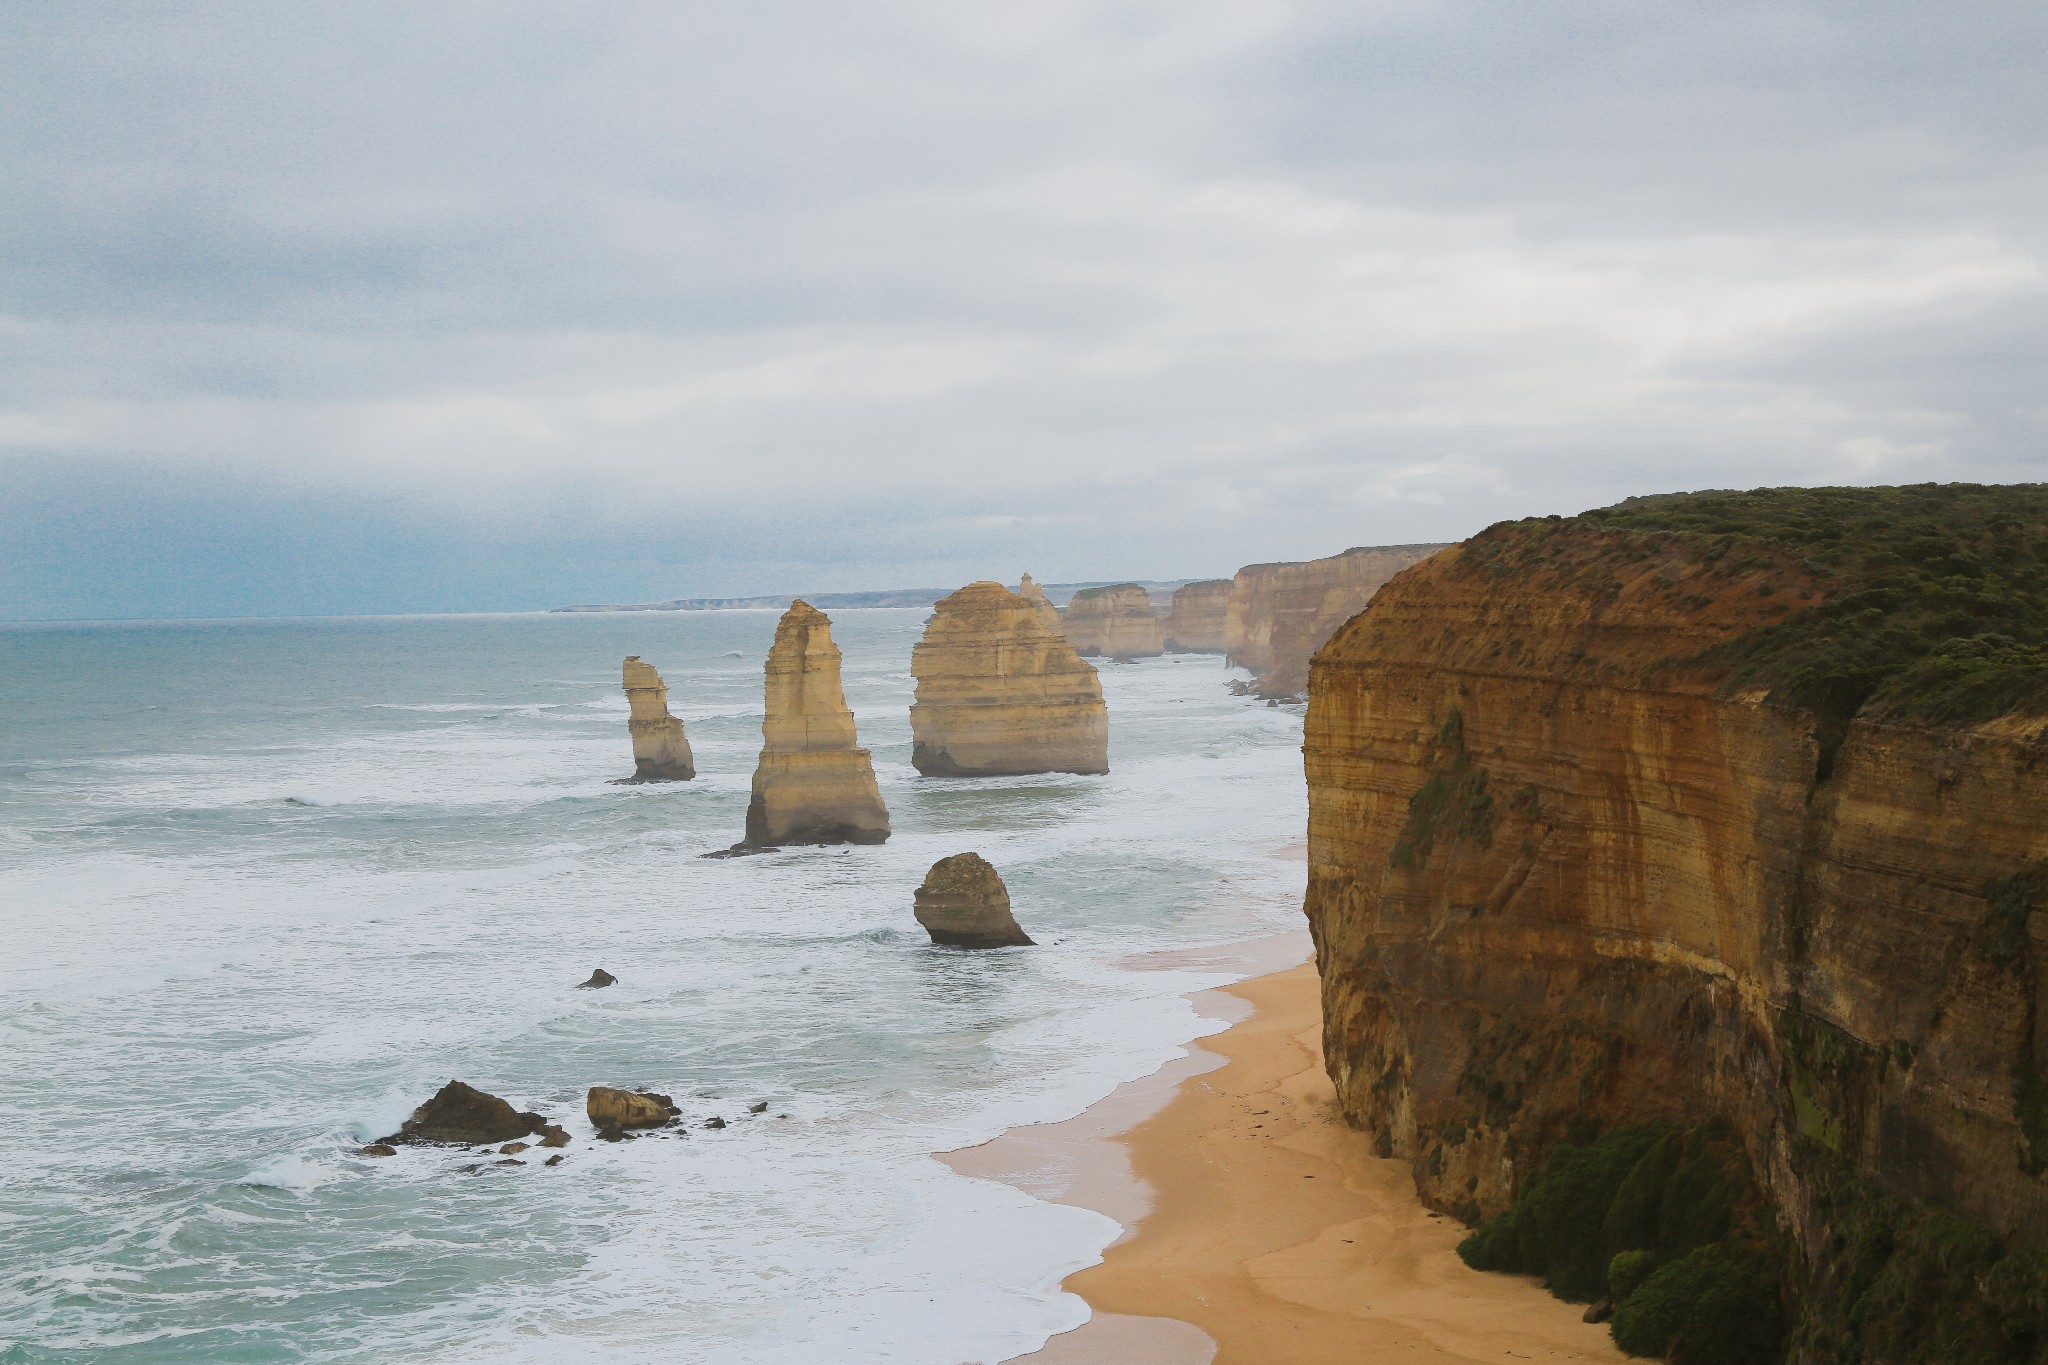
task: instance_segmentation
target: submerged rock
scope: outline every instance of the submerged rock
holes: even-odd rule
[[[656,1127],[668,1122],[680,1112],[668,1096],[654,1093],[623,1090],[606,1087],[591,1087],[586,1098],[586,1112],[590,1122],[601,1131]]]
[[[911,670],[918,683],[911,715],[914,766],[925,776],[967,776],[1067,772],[1094,774],[1107,772],[1108,719],[1096,671],[1030,601],[995,582],[972,583],[939,602],[912,654]]]
[[[380,1139],[378,1145],[409,1144],[474,1145],[503,1143],[545,1130],[549,1125],[541,1114],[516,1112],[505,1100],[452,1080],[409,1116],[398,1132]]]
[[[978,854],[970,852],[947,857],[934,864],[914,896],[915,915],[935,944],[966,948],[990,948],[1034,945],[1013,917],[1007,889],[994,867]]]
[[[868,750],[858,746],[853,715],[845,702],[841,684],[841,653],[831,639],[829,618],[799,598],[780,620],[765,668],[763,744],[753,781],[744,842],[750,846],[884,842],[890,833],[888,813],[880,795]]]
[[[579,985],[577,989],[599,989],[615,985],[617,978],[602,968],[597,968],[589,979]]]
[[[633,777],[621,780],[628,783],[691,780],[695,775],[692,753],[681,721],[668,713],[666,685],[657,671],[636,656],[626,656],[623,665],[623,684],[630,706],[629,729],[636,766]]]
[[[1152,612],[1149,593],[1137,583],[1126,583],[1082,590],[1072,597],[1061,619],[1063,632],[1079,654],[1131,658],[1154,656],[1163,653],[1163,625]]]

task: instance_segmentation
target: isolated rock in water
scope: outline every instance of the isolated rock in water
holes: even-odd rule
[[[760,1114],[765,1113],[768,1108],[767,1102],[758,1102],[749,1106],[747,1112],[750,1114]]]
[[[935,944],[967,948],[988,948],[1034,945],[1012,915],[1008,891],[994,867],[978,854],[970,852],[947,857],[934,864],[915,894],[915,915]]]
[[[541,1130],[546,1122],[540,1115],[519,1113],[505,1100],[452,1080],[408,1118],[397,1133],[380,1139],[380,1144],[496,1144],[514,1140]]]
[[[831,639],[829,618],[805,602],[797,599],[781,619],[765,667],[764,743],[754,777],[744,842],[750,846],[883,842],[889,835],[889,816],[878,789],[869,752],[858,746],[853,715],[846,704],[841,685],[841,653]]]
[[[726,1121],[721,1117],[717,1116],[713,1116],[702,1125],[708,1129],[723,1129],[727,1127]]]
[[[616,983],[616,977],[599,967],[593,973],[589,979],[579,985],[577,989],[599,989],[611,986]]]
[[[396,1147],[388,1143],[380,1142],[367,1145],[359,1149],[358,1155],[374,1157],[387,1157],[396,1155]]]
[[[1163,625],[1164,649],[1170,653],[1226,653],[1228,631],[1228,602],[1233,583],[1229,578],[1188,583],[1176,589],[1172,595],[1170,611]]]
[[[629,729],[636,766],[631,782],[684,781],[695,777],[692,753],[681,721],[668,713],[666,687],[658,671],[635,656],[627,656],[623,665],[623,683],[630,707]]]
[[[911,670],[918,683],[910,716],[914,743],[912,762],[926,776],[967,776],[1053,772],[1102,773],[1107,771],[1107,717],[1097,674],[1057,629],[1049,629],[1031,602],[994,582],[976,582],[940,600],[912,657]]]
[[[1080,654],[1130,658],[1160,655],[1163,651],[1163,627],[1152,611],[1147,589],[1133,582],[1083,590],[1074,594],[1061,618],[1063,632]]]
[[[591,1123],[601,1131],[661,1126],[680,1112],[668,1096],[602,1087],[591,1087],[587,1095],[586,1111]]]
[[[1046,630],[1056,634],[1062,633],[1060,612],[1052,603],[1041,585],[1035,582],[1030,574],[1022,574],[1017,594],[1030,605],[1037,618]]]

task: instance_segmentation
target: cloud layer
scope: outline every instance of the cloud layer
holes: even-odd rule
[[[1505,515],[1576,510],[1640,491],[1763,483],[2043,477],[2048,348],[2048,97],[2029,64],[2048,36],[2039,5],[1571,5],[1126,3],[817,5],[40,6],[9,23],[0,124],[0,616],[414,609],[951,581],[990,574],[1183,576],[1368,543],[1461,536]]]

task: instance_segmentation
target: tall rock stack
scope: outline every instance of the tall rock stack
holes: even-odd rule
[[[1021,577],[1018,593],[1032,608],[1038,620],[1053,634],[1062,634],[1061,618],[1058,610],[1051,602],[1041,585],[1035,582],[1030,574],[1025,573]]]
[[[881,843],[889,836],[889,818],[878,789],[869,752],[858,746],[853,716],[844,699],[841,681],[841,653],[831,639],[829,618],[799,598],[780,620],[765,666],[764,744],[753,780],[752,797],[747,814],[745,844],[758,847],[786,844]]]
[[[912,762],[926,776],[974,776],[1056,772],[1107,773],[1107,716],[1097,673],[1030,601],[996,583],[983,581],[961,589],[939,602],[911,659],[918,690],[910,714],[914,744]]]
[[[1151,610],[1150,598],[1145,588],[1134,582],[1078,591],[1070,601],[1062,617],[1062,632],[1080,654],[1128,658],[1154,656],[1163,653],[1163,626]]]
[[[1188,583],[1176,589],[1172,596],[1170,610],[1164,624],[1164,650],[1171,653],[1225,653],[1227,640],[1227,606],[1233,583],[1229,578]]]
[[[628,782],[688,781],[695,776],[692,753],[681,721],[670,714],[667,707],[667,690],[659,672],[636,656],[627,656],[623,662],[623,685],[630,707],[629,728],[636,768]]]

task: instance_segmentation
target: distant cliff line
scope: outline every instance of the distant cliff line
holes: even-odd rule
[[[577,613],[659,611],[783,610],[798,596],[822,610],[830,610],[931,607],[958,589],[953,587],[834,593],[816,593],[677,599],[642,604],[574,605],[551,609],[551,613]],[[1076,592],[1134,581],[1154,595],[1170,596],[1175,589],[1193,580],[1110,580],[1041,585],[1055,605],[1064,606]]]

